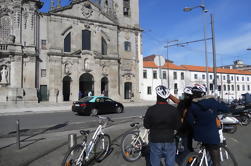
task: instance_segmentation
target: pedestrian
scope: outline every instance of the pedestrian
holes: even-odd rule
[[[193,151],[192,143],[193,135],[192,127],[187,121],[187,116],[188,110],[192,102],[192,87],[190,86],[188,86],[184,89],[182,98],[183,97],[180,101],[177,107],[178,111],[179,111],[180,119],[179,119],[181,124],[180,129],[179,127],[177,135],[181,138],[182,141],[182,145],[183,149],[178,149],[181,150],[177,156],[177,163],[179,163],[180,164],[189,152]]]
[[[89,91],[88,94],[88,96],[92,96],[92,91]]]
[[[210,155],[213,163],[213,166],[220,166],[221,159],[220,158],[220,150],[219,152],[220,144],[219,127],[217,121],[217,113],[222,112],[227,112],[230,110],[229,109],[224,102],[219,102],[213,97],[215,96],[207,96],[206,93],[206,88],[202,85],[196,84],[192,89],[192,101],[191,105],[188,110],[187,116],[187,120],[190,125],[192,126],[193,130],[193,138],[197,141],[202,142],[202,143],[206,148]]]
[[[83,96],[83,92],[82,94],[81,90],[79,90],[79,98],[80,100]]]
[[[150,156],[150,160],[151,166],[159,166],[160,164],[160,158],[164,156],[165,160],[166,166],[174,166],[175,164],[176,145],[174,139],[174,132],[179,126],[178,116],[178,112],[176,108],[168,103],[167,100],[171,95],[169,89],[162,85],[156,87],[157,100],[156,104],[148,108],[145,115],[144,120],[144,127],[149,130],[149,134],[148,138],[149,140]]]

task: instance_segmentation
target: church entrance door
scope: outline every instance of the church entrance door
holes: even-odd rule
[[[105,96],[108,96],[108,78],[107,77],[103,77],[101,80],[101,94]]]
[[[63,101],[69,101],[70,99],[70,92],[71,94],[70,89],[71,77],[67,76],[66,75],[63,79]]]
[[[88,92],[90,94],[91,91],[91,95],[94,95],[94,79],[92,75],[88,73],[85,73],[81,75],[79,79],[79,98],[81,98],[87,96],[88,96]]]
[[[124,87],[124,99],[131,99],[132,87],[132,83],[130,82],[125,82]]]

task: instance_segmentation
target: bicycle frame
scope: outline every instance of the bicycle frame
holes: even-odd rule
[[[90,154],[91,153],[96,142],[99,135],[104,135],[104,132],[102,130],[104,125],[99,124],[99,125],[95,131],[93,136],[92,137],[91,141],[89,142],[88,147],[86,143],[87,142],[83,142],[82,144],[84,147],[77,161],[76,165],[78,165],[82,163],[82,160],[84,152],[86,152],[85,161],[89,160]]]

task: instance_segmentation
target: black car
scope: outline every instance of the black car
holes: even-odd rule
[[[87,96],[85,97],[80,99],[79,101],[73,102],[72,109],[73,112],[77,112],[78,114],[93,115],[101,114],[106,113],[112,113],[116,112],[117,113],[122,113],[124,109],[124,105],[111,99],[107,97],[101,96]]]

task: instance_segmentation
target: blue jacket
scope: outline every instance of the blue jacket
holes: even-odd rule
[[[188,111],[187,119],[189,124],[193,126],[193,131],[194,139],[197,141],[207,144],[220,144],[220,141],[218,129],[216,125],[216,117],[219,111],[220,112],[229,112],[229,108],[227,107],[225,103],[216,101],[213,96],[205,96],[205,97],[193,99],[193,101]]]

